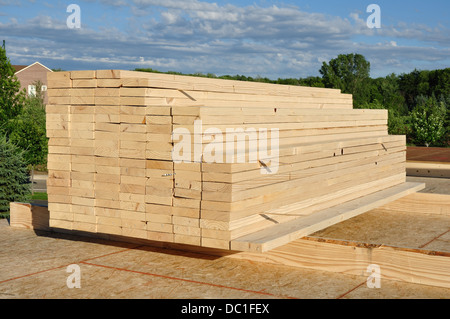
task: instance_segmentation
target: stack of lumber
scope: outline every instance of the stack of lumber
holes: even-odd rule
[[[387,110],[358,110],[352,108],[352,96],[333,89],[301,87],[116,70],[54,72],[48,74],[47,133],[49,138],[48,183],[50,227],[225,249],[240,248],[232,245],[233,241],[245,236],[383,190],[405,182],[405,137],[387,135]],[[229,142],[226,133],[243,130],[247,143]],[[266,144],[267,152],[260,151]]]

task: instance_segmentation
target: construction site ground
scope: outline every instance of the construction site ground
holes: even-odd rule
[[[6,219],[1,219],[0,226],[0,298],[6,299],[109,299],[113,298],[130,299],[150,298],[155,299],[284,299],[292,298],[305,299],[450,299],[450,289],[396,281],[382,280],[379,288],[369,288],[366,277],[269,264],[171,249],[159,248],[144,245],[111,241],[68,234],[11,228]],[[435,232],[422,238],[417,235],[417,229],[405,227],[402,238],[414,238],[418,245],[440,245],[443,250],[450,248],[450,233],[441,227],[450,228],[448,220],[435,220]],[[427,186],[422,192],[450,194],[450,179],[409,177],[408,181],[425,182]],[[80,288],[69,288],[67,281],[72,272],[68,272],[68,265],[78,265],[80,272]],[[330,234],[341,231],[346,226],[342,223],[333,229],[326,229],[321,232]],[[411,218],[403,215],[404,221],[398,219],[393,225],[407,225]],[[351,224],[364,219],[362,215],[347,221]],[[370,232],[370,225],[364,225]],[[435,237],[439,233],[444,236]]]

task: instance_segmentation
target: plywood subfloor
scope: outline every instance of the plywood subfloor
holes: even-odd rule
[[[0,274],[0,298],[7,299],[28,298],[49,299],[94,298],[109,299],[113,298],[136,299],[144,298],[161,299],[279,299],[295,298],[302,299],[354,299],[365,298],[369,299],[388,298],[450,298],[450,289],[398,282],[383,281],[380,289],[366,287],[366,277],[350,275],[242,260],[160,248],[45,232],[36,233],[28,229],[12,229],[5,220],[0,220],[0,263],[2,267]],[[70,264],[80,265],[81,275],[81,288],[70,289],[65,285],[68,277],[67,268]]]
[[[440,178],[412,176],[407,176],[407,182],[420,182],[425,183],[425,188],[419,193],[426,193],[445,194],[449,194],[450,196],[450,178]]]
[[[450,216],[428,215],[425,214],[421,215],[405,212],[392,212],[379,209],[377,209],[355,217],[312,234],[311,237],[315,237],[359,242],[371,244],[379,244],[400,247],[425,249],[446,252],[450,252]]]
[[[153,298],[158,299],[191,298],[204,299],[208,298],[277,299],[295,298],[332,299],[340,298],[351,299],[429,299],[450,299],[450,289],[398,281],[381,280],[381,288],[368,288],[366,284],[367,276],[345,274],[235,258],[237,254],[216,256],[171,249],[157,248],[141,245],[47,232],[38,232],[28,229],[12,229],[5,220],[0,220],[0,263],[2,267],[0,274],[0,299],[32,298],[46,299],[95,298]],[[442,216],[413,215],[409,213],[397,214],[390,212],[366,212],[367,221],[360,216],[313,234],[335,238],[345,238],[357,241],[382,242],[386,244],[407,245],[432,250],[448,251],[449,232],[445,232],[449,220]],[[450,180],[441,179],[408,177],[406,181],[425,182],[428,186],[421,192],[450,194]],[[67,267],[70,263],[80,265],[82,280],[80,289],[68,289],[66,285]]]

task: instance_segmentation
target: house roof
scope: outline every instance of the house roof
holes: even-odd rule
[[[28,68],[32,66],[37,64],[45,68],[50,72],[54,72],[52,70],[38,62],[34,62],[33,64],[27,66],[21,65],[13,65],[13,67],[15,70],[16,71],[15,74],[19,73]]]
[[[14,67],[15,72],[17,72],[27,67],[27,65],[12,65],[13,69]]]

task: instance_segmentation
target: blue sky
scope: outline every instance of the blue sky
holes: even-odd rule
[[[288,0],[226,1],[179,0],[102,0],[76,1],[0,0],[0,40],[6,40],[7,53],[13,64],[28,64],[38,61],[49,67],[67,70],[98,69],[113,68],[118,69],[151,68],[163,71],[196,72],[269,77],[273,79],[279,78],[317,76],[323,61],[328,61],[339,54],[362,53],[371,64],[371,77],[385,76],[391,73],[399,74],[417,69],[434,69],[450,67],[450,2],[446,0],[410,1],[313,0],[297,1]],[[65,11],[70,3],[79,5],[81,12],[81,29],[69,29],[65,21],[70,14]],[[370,14],[365,11],[370,3],[379,5],[381,12],[381,29],[371,29],[367,27],[366,21]]]

